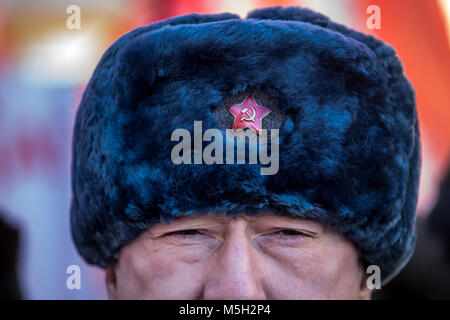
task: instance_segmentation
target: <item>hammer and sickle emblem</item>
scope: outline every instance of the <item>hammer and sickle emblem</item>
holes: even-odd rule
[[[255,110],[252,105],[249,104],[250,108],[252,109],[253,113],[251,116],[249,113],[248,108],[245,108],[241,110],[241,113],[246,115],[248,117],[242,116],[240,120],[241,122],[244,121],[250,121],[255,122],[256,111]]]

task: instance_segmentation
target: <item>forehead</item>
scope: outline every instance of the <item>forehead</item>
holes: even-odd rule
[[[187,217],[183,217],[166,223],[160,223],[154,226],[160,229],[167,229],[175,227],[192,227],[210,225],[220,225],[224,226],[239,222],[251,225],[259,225],[263,224],[281,227],[300,227],[300,226],[313,228],[318,231],[322,231],[326,229],[326,226],[316,220],[285,214],[277,214],[269,212],[264,214],[254,215],[250,215],[244,214],[232,217],[227,216],[219,213],[199,214]]]

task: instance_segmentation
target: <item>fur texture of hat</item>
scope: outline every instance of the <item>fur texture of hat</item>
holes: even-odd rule
[[[414,90],[404,74],[400,60],[390,46],[377,39],[333,22],[323,15],[300,7],[272,7],[253,11],[244,19],[229,13],[206,15],[192,14],[173,18],[136,29],[121,37],[105,52],[84,92],[77,114],[73,139],[71,227],[74,241],[81,255],[90,263],[105,267],[112,262],[121,246],[131,241],[152,224],[198,213],[219,213],[231,216],[241,214],[280,213],[315,219],[348,236],[356,245],[365,263],[380,265],[383,283],[395,276],[411,256],[415,245],[415,216],[420,168],[420,144]],[[260,175],[260,165],[176,165],[171,160],[171,133],[178,128],[193,130],[193,121],[202,121],[204,128],[224,128],[215,113],[216,108],[235,95],[256,91],[262,92],[274,102],[270,107],[283,116],[279,126],[279,171],[274,175]]]

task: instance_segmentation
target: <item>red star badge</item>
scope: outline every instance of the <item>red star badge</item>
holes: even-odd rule
[[[242,129],[248,128],[254,130],[257,134],[261,133],[262,127],[262,119],[269,114],[271,110],[257,104],[251,94],[242,102],[242,103],[228,107],[228,109],[234,118],[233,129],[235,131]]]

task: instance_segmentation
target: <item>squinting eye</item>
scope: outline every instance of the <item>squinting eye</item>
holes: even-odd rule
[[[268,245],[264,248],[271,248],[271,244],[286,246],[297,246],[306,243],[314,238],[314,235],[310,234],[305,231],[296,230],[292,229],[275,229],[273,230],[267,230],[267,233],[262,234],[259,238],[261,242],[260,243],[261,246]]]
[[[215,237],[210,234],[207,230],[197,229],[182,229],[180,230],[176,230],[165,234],[163,237],[170,241],[175,241],[176,243],[191,244],[206,244],[210,245],[217,244]]]
[[[283,236],[310,236],[307,234],[296,230],[288,229],[284,229],[275,233],[275,234]]]
[[[179,230],[171,232],[167,234],[166,235],[166,236],[171,235],[190,236],[197,236],[202,234],[197,230],[193,229],[187,229],[185,230]]]

